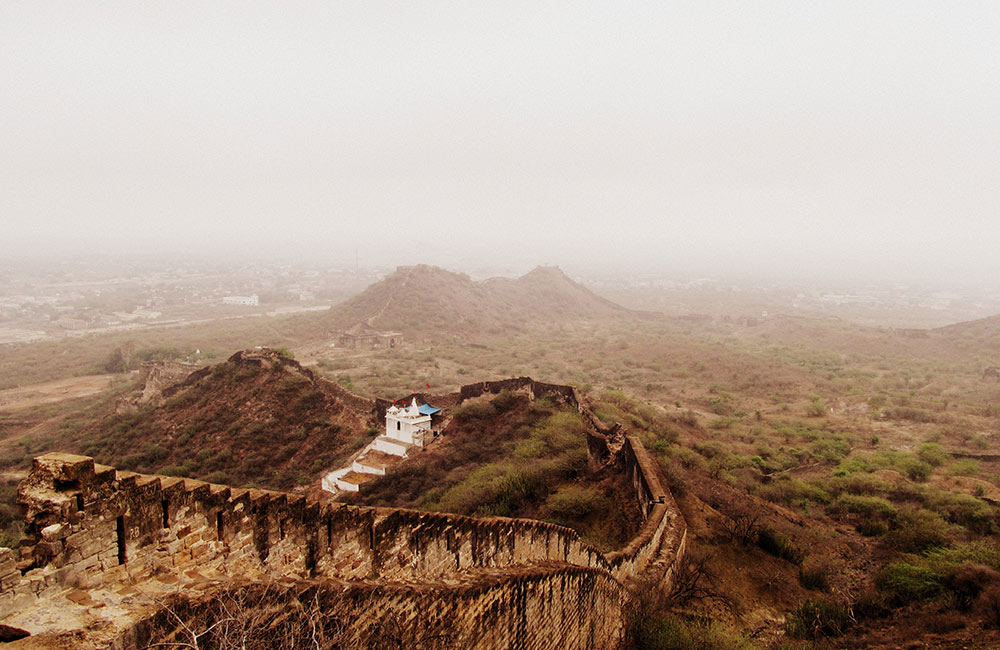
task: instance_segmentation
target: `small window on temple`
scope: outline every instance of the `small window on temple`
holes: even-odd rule
[[[397,422],[397,430],[400,430],[401,428],[401,424],[398,420]]]
[[[168,500],[165,499],[161,501],[162,515],[162,528],[169,528],[169,505]]]

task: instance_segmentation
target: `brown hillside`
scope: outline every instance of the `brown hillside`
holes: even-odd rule
[[[518,328],[524,321],[543,321],[605,318],[630,314],[628,310],[599,296],[572,280],[556,267],[540,267],[517,279],[497,278],[475,283],[469,276],[426,265],[403,267],[358,295],[332,308],[326,319],[335,329],[346,329],[362,321],[384,330],[397,330],[405,333],[442,332],[459,333]]]
[[[943,335],[948,335],[961,334],[967,332],[973,332],[979,334],[990,334],[995,335],[1000,334],[1000,315],[995,315],[984,318],[974,320],[955,323],[930,330],[932,332]]]
[[[196,371],[181,382],[163,390],[163,402],[129,413],[118,413],[102,418],[80,432],[81,450],[103,462],[138,471],[163,473],[241,485],[255,485],[285,489],[312,482],[352,451],[371,426],[373,403],[351,394],[270,349],[237,352],[224,363]]]

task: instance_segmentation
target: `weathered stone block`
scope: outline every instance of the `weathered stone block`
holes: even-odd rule
[[[42,529],[40,532],[43,538],[50,541],[63,539],[68,535],[70,528],[67,524],[61,523],[56,523]]]
[[[5,591],[9,590],[14,586],[21,582],[22,577],[19,571],[17,571],[0,577],[0,590]]]

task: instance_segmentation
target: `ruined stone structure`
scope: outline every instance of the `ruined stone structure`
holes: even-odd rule
[[[359,323],[343,333],[337,338],[337,346],[345,348],[395,348],[403,343],[403,335],[398,332],[385,332],[377,330],[366,323]]]
[[[345,647],[374,647],[390,620],[407,647],[538,650],[553,648],[612,650],[624,644],[633,589],[638,585],[669,584],[685,549],[686,524],[639,439],[625,436],[613,455],[631,479],[646,524],[622,550],[605,554],[582,542],[574,530],[538,521],[491,517],[482,518],[397,509],[358,507],[270,491],[234,488],[181,478],[141,475],[95,464],[91,458],[54,453],[37,458],[18,495],[26,513],[27,538],[19,550],[0,549],[0,623],[29,631],[33,635],[5,646],[19,650],[62,647],[138,649],[158,640],[183,639],[184,627],[206,629],[205,612],[236,588],[272,588],[290,600],[314,599],[327,619],[336,623]],[[500,382],[469,389],[469,395],[503,390]],[[578,400],[574,392],[555,387],[564,398]],[[549,390],[540,383],[531,390]]]

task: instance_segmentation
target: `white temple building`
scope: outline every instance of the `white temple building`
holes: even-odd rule
[[[322,488],[331,492],[344,491],[358,491],[361,484],[377,475],[384,475],[388,468],[401,462],[412,448],[417,447],[421,448],[433,441],[432,416],[441,410],[427,404],[419,405],[414,398],[409,406],[391,405],[386,412],[386,428],[384,433],[363,449],[350,465],[330,473],[322,481]]]
[[[425,446],[425,437],[431,436],[431,415],[436,409],[418,407],[415,397],[410,406],[406,407],[391,406],[386,412],[386,434],[375,441],[375,449],[387,453],[400,456],[406,456],[408,450],[414,446],[421,447]],[[432,411],[427,413],[423,411]]]

